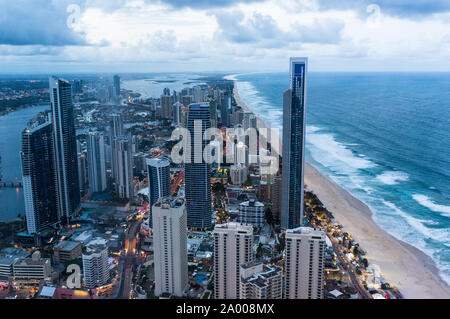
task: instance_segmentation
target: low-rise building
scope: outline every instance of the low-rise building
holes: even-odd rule
[[[25,285],[29,286],[34,285],[39,285],[41,281],[51,282],[51,263],[49,258],[42,258],[40,252],[36,250],[31,257],[21,258],[13,264],[13,277],[14,281],[20,285]]]
[[[240,299],[282,299],[282,268],[278,266],[265,265],[261,262],[252,261],[252,262],[247,263],[240,266]]]
[[[248,200],[250,201],[242,202],[239,206],[239,221],[240,223],[252,225],[256,227],[262,227],[264,223],[264,204],[253,199]]]
[[[82,244],[81,242],[71,241],[62,241],[62,242],[55,246],[54,249],[54,262],[57,264],[66,262],[71,261],[81,256],[82,252]]]
[[[10,247],[4,249],[0,251],[0,280],[4,281],[8,281],[13,275],[13,265],[18,259],[28,257],[30,253],[19,248],[14,248]]]

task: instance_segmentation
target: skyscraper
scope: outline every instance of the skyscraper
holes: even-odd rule
[[[326,242],[326,235],[324,231],[306,227],[298,227],[300,228],[286,230],[285,278],[285,299],[321,299],[323,292],[323,278]]]
[[[253,226],[231,222],[226,224],[217,224],[214,229],[214,299],[240,299],[240,266],[253,260]]]
[[[207,229],[211,227],[211,199],[210,176],[210,165],[203,158],[203,151],[209,142],[203,139],[205,131],[210,128],[210,112],[209,103],[202,103],[198,104],[192,104],[189,106],[187,127],[191,136],[191,146],[190,163],[185,163],[185,176],[186,202],[188,221],[188,228]],[[197,127],[196,131],[193,127]]]
[[[55,179],[52,131],[52,125],[48,118],[44,123],[34,123],[22,132],[22,150],[21,155],[23,179],[23,190],[24,194],[27,228],[29,234],[37,233],[46,227],[58,222],[58,215],[55,190]]]
[[[282,228],[287,229],[295,228],[302,225],[303,213],[304,183],[304,167],[305,129],[306,121],[305,116],[307,62],[307,58],[290,58],[290,88],[284,92],[283,129],[282,156],[282,195],[281,224]]]
[[[123,121],[122,114],[119,113],[115,113],[111,115],[109,131],[110,150],[111,166],[111,170],[113,178],[115,179],[117,174],[117,153],[115,147],[115,141],[118,137],[123,135],[124,133]]]
[[[87,162],[86,152],[85,151],[81,153],[78,153],[78,175],[79,179],[80,195],[82,196],[87,193],[88,189]]]
[[[52,109],[53,142],[54,144],[54,164],[56,185],[57,203],[59,217],[63,223],[70,221],[74,214],[78,212],[80,208],[80,198],[76,141],[76,133],[74,125],[74,116],[71,92],[71,87],[68,81],[54,77],[50,77],[49,83],[50,89],[50,101]]]
[[[120,198],[127,198],[131,201],[134,197],[133,170],[133,163],[131,139],[126,136],[120,136],[115,139],[115,149],[117,162],[116,165],[116,172],[115,183],[116,195]]]
[[[87,144],[88,166],[89,178],[88,176],[90,192],[94,193],[103,191],[107,189],[106,166],[105,151],[104,134],[94,131],[90,131],[87,136]]]
[[[157,202],[159,198],[165,197],[170,195],[170,161],[166,158],[163,157],[159,158],[146,159],[148,177],[149,191],[149,199],[150,215],[149,217],[150,227],[152,227],[152,220],[151,216],[152,210],[152,206]]]
[[[173,119],[173,108],[172,103],[173,105],[172,98],[170,95],[163,95],[160,97],[160,101],[161,107],[160,112],[161,117],[169,119]]]
[[[153,241],[155,273],[155,295],[158,296],[163,293],[167,293],[182,297],[185,288],[188,283],[187,232],[187,227],[186,212],[184,200],[179,198],[175,199],[168,197],[162,197],[153,207]]]
[[[114,95],[117,97],[120,96],[120,77],[118,75],[114,75],[113,80],[114,91]]]
[[[221,100],[221,109],[220,107],[221,113],[221,122],[223,127],[230,127],[231,123],[230,120],[230,116],[232,112],[231,103],[231,96],[229,91],[223,92],[223,96]]]

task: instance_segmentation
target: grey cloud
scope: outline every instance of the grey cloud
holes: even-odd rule
[[[319,5],[321,10],[336,9],[349,9],[356,10],[363,15],[368,15],[366,9],[369,4],[375,4],[379,6],[383,14],[413,19],[423,17],[432,14],[450,11],[450,1],[446,0],[341,0],[337,1],[333,0],[318,0]]]
[[[13,45],[48,45],[53,46],[76,45],[82,45],[86,44],[83,36],[75,32],[67,26],[66,21],[70,14],[66,11],[69,4],[77,1],[59,0],[61,1],[35,0],[31,1],[23,0],[16,0],[12,1],[6,0],[0,0],[0,44]]]
[[[276,22],[270,15],[266,15],[255,13],[248,19],[244,22],[244,14],[238,10],[233,12],[223,12],[213,13],[217,20],[219,26],[218,37],[233,43],[244,44],[254,44],[260,47],[281,47],[289,45],[291,42],[335,44],[339,42],[341,38],[341,32],[344,26],[343,22],[337,19],[322,21],[317,20],[311,25],[302,25],[295,22],[292,26],[291,31],[287,32],[281,30]]]

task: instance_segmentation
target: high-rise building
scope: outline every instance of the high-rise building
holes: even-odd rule
[[[323,278],[326,243],[326,235],[324,231],[306,227],[298,227],[300,228],[286,230],[285,278],[285,299],[321,299],[323,294]]]
[[[180,102],[186,107],[187,107],[193,102],[193,98],[192,95],[183,95],[182,97],[181,95],[181,100]]]
[[[295,228],[302,225],[303,215],[304,181],[305,134],[306,116],[305,108],[306,94],[307,58],[290,58],[290,88],[284,92],[283,129],[282,156],[282,195],[281,224],[282,228],[287,229]]]
[[[221,100],[221,109],[220,107],[221,115],[221,122],[223,127],[230,127],[231,123],[230,119],[231,119],[232,108],[231,103],[231,96],[229,91],[225,91]]]
[[[116,154],[116,165],[115,170],[116,174],[115,179],[115,183],[116,195],[120,198],[127,198],[131,201],[134,197],[133,170],[133,161],[131,139],[126,136],[122,136],[115,138],[114,147]]]
[[[150,211],[149,222],[151,228],[152,226],[152,218],[151,220],[152,206],[157,202],[159,198],[170,196],[170,162],[167,158],[162,157],[158,158],[146,159],[148,177],[149,191],[149,203]]]
[[[22,150],[21,155],[23,179],[23,190],[24,194],[27,228],[29,234],[37,233],[46,227],[58,223],[58,215],[55,188],[55,179],[52,128],[51,122],[48,120],[42,124],[36,123],[32,124],[22,132]]]
[[[116,97],[120,96],[120,77],[118,75],[114,75],[113,80],[114,94]]]
[[[94,193],[104,191],[107,187],[106,168],[105,147],[104,136],[101,132],[92,131],[87,134],[87,147],[89,180],[89,184],[90,192]]]
[[[113,178],[116,178],[117,172],[116,173],[117,167],[117,153],[115,147],[115,139],[123,135],[124,135],[124,131],[123,120],[122,114],[118,113],[113,113],[110,120],[109,133],[110,150],[111,166],[111,171]]]
[[[215,100],[211,99],[210,100],[209,102],[210,106],[210,115],[211,127],[217,127],[217,104]]]
[[[225,224],[217,224],[214,229],[214,299],[240,299],[240,266],[253,260],[253,227],[249,225],[244,225],[233,222]]]
[[[169,119],[172,119],[173,117],[173,113],[172,104],[173,104],[172,100],[172,96],[168,95],[163,95],[160,97],[161,111],[161,117]]]
[[[106,245],[100,244],[94,244],[92,245],[88,245],[86,250],[82,256],[83,266],[84,282],[87,287],[92,288],[99,287],[105,285],[108,281],[110,277],[109,267],[108,260],[108,250]]]
[[[88,189],[87,165],[87,160],[86,153],[85,151],[83,152],[78,154],[77,158],[78,162],[78,176],[79,180],[80,194],[84,195],[85,194],[87,193]]]
[[[266,265],[258,261],[252,261],[240,266],[240,299],[282,299],[282,268],[278,266]]]
[[[209,103],[201,103],[199,104],[193,104],[189,105],[187,128],[189,130],[191,138],[191,151],[190,157],[185,164],[185,175],[186,203],[189,228],[206,229],[211,228],[211,198],[210,175],[210,164],[205,161],[203,157],[203,150],[210,141],[203,139],[205,131],[210,128],[210,124]]]
[[[52,76],[49,81],[50,91],[50,101],[52,109],[53,142],[54,144],[54,162],[56,186],[57,202],[58,212],[60,220],[64,223],[69,221],[80,210],[80,193],[78,173],[78,166],[76,144],[76,133],[74,123],[74,113],[71,92],[71,87],[69,82]]]
[[[166,293],[181,297],[188,283],[187,250],[187,218],[184,200],[179,198],[162,197],[153,207],[153,240],[155,279],[155,295],[157,296]]]
[[[265,215],[264,204],[254,199],[251,199],[248,201],[240,203],[239,208],[239,217],[238,219],[240,223],[251,225],[255,227],[262,227],[264,224],[264,219]]]
[[[175,102],[173,105],[173,118],[174,122],[177,126],[181,126],[182,124],[182,114],[183,104],[179,103],[180,102]]]

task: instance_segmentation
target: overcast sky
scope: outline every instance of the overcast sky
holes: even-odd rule
[[[229,0],[44,0],[0,0],[0,73],[127,72],[198,71],[253,72],[287,71],[289,56],[309,56],[310,71],[450,71],[450,1],[416,0],[253,0],[249,1]]]

